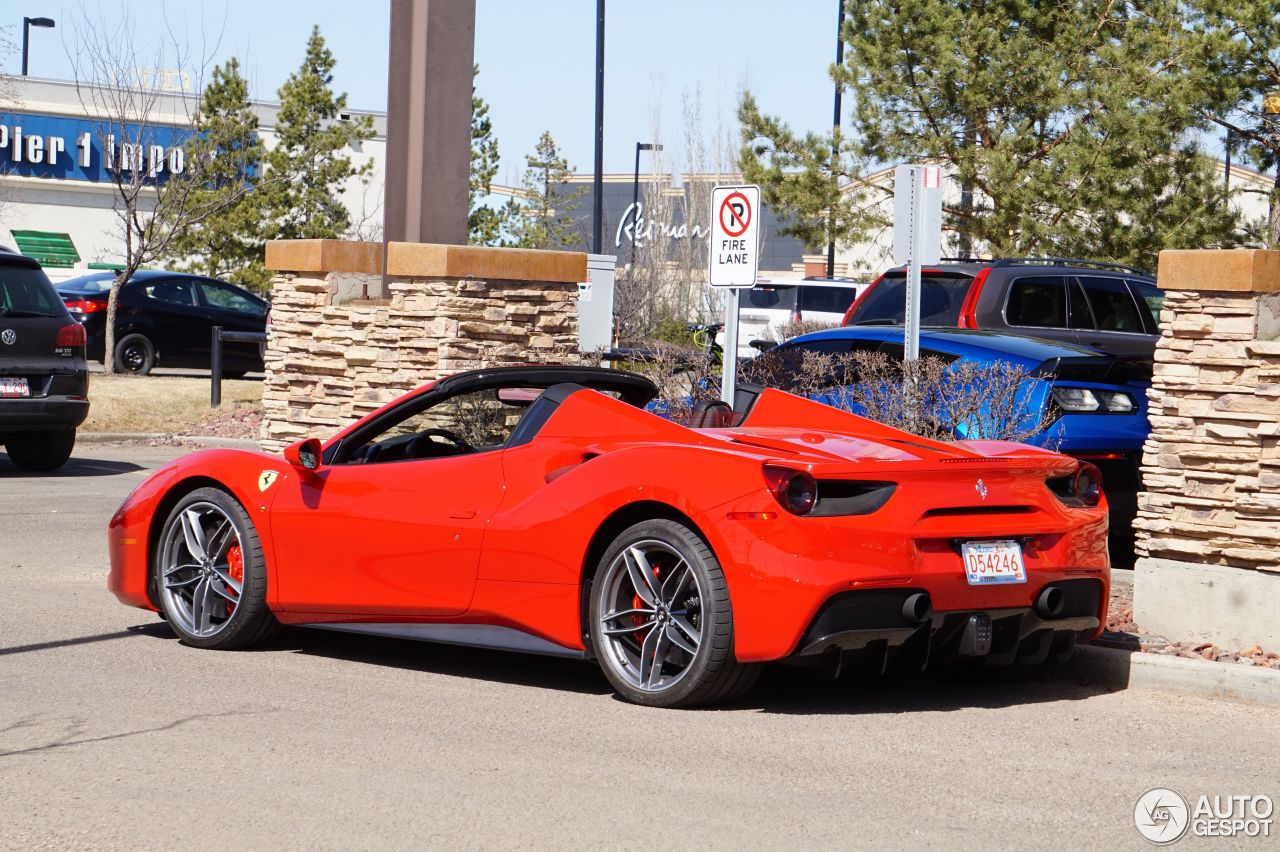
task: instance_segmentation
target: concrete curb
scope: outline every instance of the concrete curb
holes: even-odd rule
[[[198,436],[176,435],[168,433],[89,432],[76,434],[77,443],[103,443],[142,442],[162,440],[167,441],[175,441],[181,444],[202,447],[214,447],[258,450],[260,447],[257,441],[213,436]]]
[[[1176,692],[1186,695],[1231,700],[1280,707],[1280,670],[1248,666],[1236,663],[1221,663],[1089,645],[1077,647],[1071,660],[1063,669],[1068,678],[1079,683],[1098,683],[1120,689],[1137,688]]]

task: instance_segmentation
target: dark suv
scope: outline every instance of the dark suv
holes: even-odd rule
[[[63,465],[71,455],[77,428],[88,415],[88,378],[85,350],[86,337],[83,327],[70,315],[37,261],[0,247],[0,441],[14,465],[26,470],[53,470]]]
[[[1163,297],[1152,276],[1127,266],[1059,258],[1009,258],[992,260],[947,262],[922,269],[921,296],[921,325],[991,330],[1033,336],[1096,348],[1115,355],[1151,358],[1159,335],[1158,319]],[[843,325],[900,325],[904,322],[906,269],[899,266],[882,274],[847,311]]]

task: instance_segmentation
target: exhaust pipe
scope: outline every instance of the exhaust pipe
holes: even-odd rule
[[[1042,590],[1035,601],[1034,608],[1036,614],[1042,618],[1053,619],[1062,616],[1065,604],[1065,595],[1059,587],[1049,586]]]
[[[912,624],[920,624],[926,621],[932,614],[931,600],[928,593],[921,592],[910,595],[904,602],[902,609],[902,614],[905,620]]]

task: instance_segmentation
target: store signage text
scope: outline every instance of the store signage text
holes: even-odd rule
[[[674,226],[665,222],[657,222],[645,218],[643,201],[628,206],[624,212],[615,236],[615,247],[621,246],[624,233],[636,246],[643,246],[657,235],[670,239],[706,239],[710,230],[698,225],[690,226],[684,223]]]
[[[105,172],[126,172],[145,175],[149,179],[161,180],[166,174],[180,174],[186,169],[186,154],[181,145],[183,135],[178,128],[164,126],[148,127],[143,131],[135,126],[124,125],[120,139],[115,132],[103,132],[95,126],[82,120],[51,116],[0,115],[0,172],[25,176],[97,181],[106,178]]]

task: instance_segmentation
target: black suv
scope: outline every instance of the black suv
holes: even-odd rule
[[[26,470],[53,470],[63,465],[71,455],[77,428],[88,415],[88,375],[85,357],[85,329],[70,315],[37,261],[0,247],[0,441],[14,465]]]
[[[1160,333],[1158,323],[1163,296],[1150,275],[1127,266],[1061,258],[1007,258],[983,261],[950,261],[922,269],[921,287],[921,325],[992,330],[1050,339],[1096,348],[1115,355],[1151,358]],[[903,324],[905,307],[905,267],[886,270],[846,312],[843,325]]]

